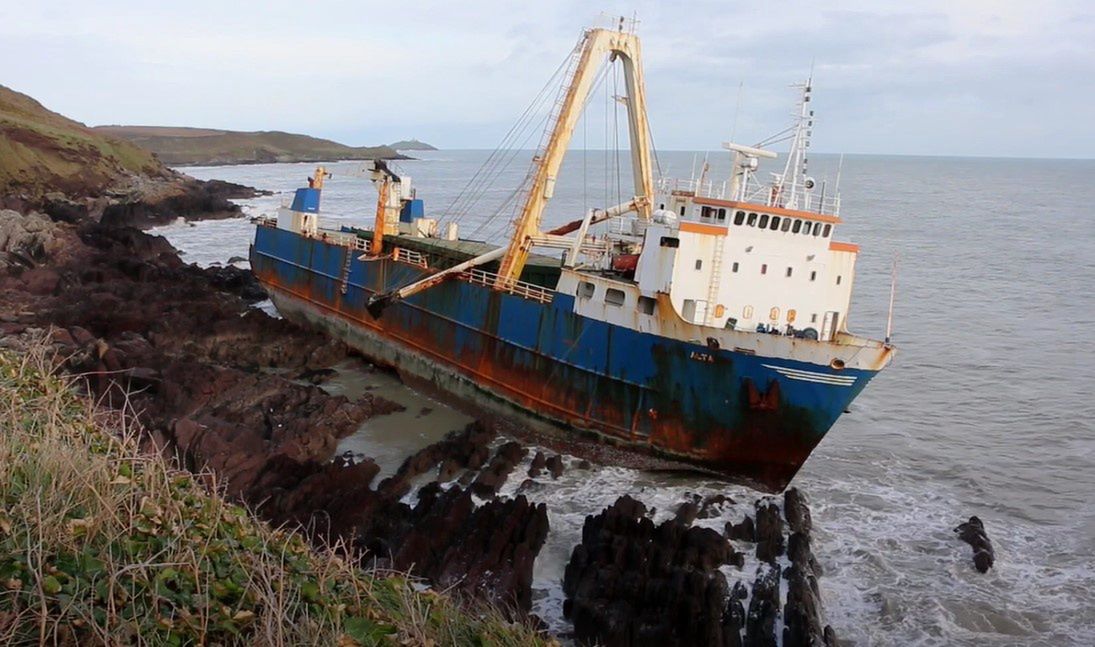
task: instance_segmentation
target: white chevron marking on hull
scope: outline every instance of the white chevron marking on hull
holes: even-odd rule
[[[773,365],[763,364],[762,366],[775,370],[782,375],[791,379],[840,386],[851,386],[857,380],[857,376],[838,376]]]

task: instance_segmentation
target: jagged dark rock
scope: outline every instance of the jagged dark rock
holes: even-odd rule
[[[531,478],[538,478],[546,465],[546,457],[542,451],[537,450],[531,462],[528,472],[528,476]]]
[[[551,475],[554,480],[560,477],[564,471],[564,464],[560,455],[554,455],[549,458],[546,461],[545,467]]]
[[[758,568],[746,619],[744,645],[752,647],[773,647],[777,644],[776,633],[776,623],[780,609],[780,572],[778,568],[763,563]]]
[[[795,487],[791,487],[784,492],[784,515],[790,528],[791,532],[795,532],[807,534],[812,530],[812,521],[810,511],[805,496]]]
[[[777,557],[784,553],[783,521],[778,506],[772,501],[768,499],[763,499],[756,502],[756,539],[757,543],[756,554],[759,559],[773,564]]]
[[[976,516],[971,516],[968,521],[964,522],[954,529],[960,539],[970,545],[973,550],[973,561],[976,569],[981,573],[985,573],[993,566],[995,558],[994,550],[985,530],[983,522]]]
[[[707,519],[719,516],[722,512],[724,506],[736,503],[731,497],[721,494],[717,494],[704,498],[697,515],[698,519]]]
[[[798,564],[794,564],[785,570],[784,575],[788,581],[788,590],[783,615],[784,626],[782,636],[784,647],[811,647],[825,643],[820,614],[820,604],[817,585],[813,575]]]
[[[744,541],[752,543],[756,541],[756,529],[753,519],[746,514],[742,521],[735,524],[727,522],[725,528],[725,533],[729,539]]]
[[[732,550],[725,538],[714,530],[687,526],[675,518],[655,527],[644,505],[625,495],[599,514],[586,517],[581,543],[574,549],[564,577],[564,591],[568,597],[563,612],[574,621],[576,639],[582,642],[609,645],[633,645],[645,644],[674,645],[725,644],[724,628],[733,627],[733,610],[727,607],[728,592],[726,582],[718,568],[731,560]]]

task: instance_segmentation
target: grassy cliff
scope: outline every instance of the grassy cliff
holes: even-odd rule
[[[197,128],[138,126],[99,126],[94,130],[109,136],[124,139],[152,151],[165,163],[175,166],[286,162],[300,162],[375,159],[398,159],[403,158],[394,148],[386,146],[368,147],[353,147],[329,140],[298,134],[274,131],[244,132]]]
[[[30,97],[0,85],[0,194],[25,194],[33,198],[51,191],[84,195],[98,195],[136,175],[163,177],[170,173],[152,154],[131,143],[112,138],[47,109]]]
[[[140,431],[128,417],[95,409],[87,400],[75,394],[70,383],[52,373],[48,353],[43,345],[22,354],[0,349],[0,545],[0,644],[309,644],[524,645],[544,642],[525,627],[506,623],[495,611],[468,612],[443,595],[416,591],[404,577],[367,574],[331,551],[315,551],[296,533],[274,529],[209,491],[209,479],[176,470],[158,454],[139,451]]]

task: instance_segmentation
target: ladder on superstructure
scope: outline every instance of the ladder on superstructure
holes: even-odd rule
[[[707,296],[707,303],[704,321],[704,325],[712,327],[717,316],[716,309],[716,302],[721,281],[721,270],[723,262],[723,249],[726,236],[721,235],[715,237],[714,250],[711,269],[711,278],[709,282],[709,288]]]
[[[354,257],[354,248],[347,246],[344,253],[344,262],[342,268],[341,275],[340,292],[342,295],[346,295],[348,291],[350,268],[351,270],[351,264]]]

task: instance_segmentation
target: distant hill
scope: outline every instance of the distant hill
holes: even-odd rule
[[[110,125],[94,127],[95,131],[111,136],[124,139],[154,152],[161,161],[172,166],[238,164],[284,162],[323,162],[343,160],[382,159],[407,159],[390,146],[364,147],[353,147],[329,140],[298,134],[275,131],[244,132],[202,128]]]
[[[398,151],[431,151],[438,150],[437,148],[427,143],[414,139],[409,140],[402,140],[388,145],[392,148]]]
[[[84,125],[47,109],[33,98],[0,85],[0,195],[25,195],[33,199],[52,191],[84,195],[98,195],[138,177],[167,178],[173,174],[149,152],[127,142],[111,138]]]

